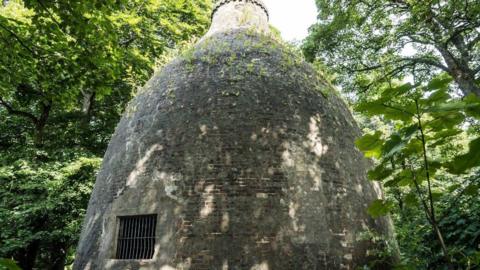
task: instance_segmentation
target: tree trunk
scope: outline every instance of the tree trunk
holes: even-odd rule
[[[34,142],[35,146],[40,147],[44,146],[43,145],[44,135],[44,131],[45,125],[41,125],[37,124],[35,127]]]
[[[35,133],[34,142],[37,147],[39,147],[43,146],[44,135],[44,131],[52,106],[51,102],[48,102],[41,105],[42,109],[42,112],[35,124]]]
[[[28,245],[25,249],[21,251],[22,253],[17,256],[14,256],[14,259],[19,262],[18,263],[22,270],[31,270],[34,268],[36,260],[40,245],[40,241],[36,240]]]
[[[473,71],[469,68],[468,63],[455,58],[447,49],[441,46],[435,46],[440,53],[445,61],[447,65],[449,70],[449,74],[455,81],[459,87],[462,92],[464,96],[466,96],[473,93],[480,97],[480,88],[475,81],[475,76]]]
[[[95,99],[95,92],[91,92],[90,91],[86,92],[83,92],[82,112],[85,118],[84,119],[87,124],[90,120],[92,112]]]
[[[445,43],[445,32],[450,33],[455,29],[448,28],[436,19],[436,13],[430,8],[427,21],[427,26],[432,33],[435,44],[434,46],[443,58],[448,68],[448,72],[458,85],[464,96],[466,96],[473,93],[480,97],[480,88],[475,81],[475,73],[469,63],[472,58],[471,52],[466,45],[464,38],[460,34],[448,37],[448,41]],[[458,51],[456,53],[449,50],[448,44],[450,41]]]
[[[466,96],[473,93],[479,97],[480,97],[480,88],[475,81],[475,77],[465,72],[460,71],[458,72],[454,72],[456,73],[453,77],[455,81],[458,85],[464,95],[465,96]]]
[[[423,159],[426,179],[428,184],[428,201],[430,205],[424,204],[425,211],[432,226],[434,231],[436,234],[442,249],[445,258],[448,263],[450,263],[450,257],[441,231],[439,227],[436,219],[434,202],[432,192],[432,187],[431,183],[429,162],[427,154],[427,144],[423,126],[421,118],[421,114],[418,100],[415,100],[417,117],[418,124],[418,128],[421,136],[420,136],[422,144]]]
[[[64,270],[65,266],[66,258],[66,249],[63,247],[58,247],[57,249],[52,252],[52,256],[53,260],[50,268],[48,269],[51,270]]]

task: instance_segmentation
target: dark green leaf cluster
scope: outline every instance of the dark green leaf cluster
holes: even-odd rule
[[[383,180],[400,170],[401,174],[395,175],[391,181],[387,182],[387,186],[399,184],[406,185],[413,183],[402,181],[406,178],[410,178],[405,172],[415,173],[410,166],[419,158],[423,159],[424,147],[430,152],[434,151],[447,145],[454,139],[463,134],[462,124],[468,119],[477,117],[480,110],[480,99],[473,94],[462,100],[452,98],[448,93],[448,87],[451,79],[442,75],[430,82],[427,86],[413,85],[409,83],[398,86],[386,84],[377,98],[372,100],[358,103],[355,109],[362,114],[369,116],[380,116],[385,120],[394,122],[394,130],[389,134],[383,134],[380,130],[372,134],[368,134],[357,140],[357,146],[366,156],[379,159],[382,163],[370,172],[371,180]],[[479,146],[480,138],[471,140],[468,152],[457,156],[452,159],[436,160],[428,161],[432,177],[437,170],[442,168],[453,174],[461,174],[472,168],[480,165]],[[417,180],[422,183],[424,173],[419,173]]]
[[[0,229],[0,258],[13,258],[24,269],[60,269],[72,263],[72,257],[98,165],[113,131],[129,101],[152,74],[165,56],[175,49],[177,45],[202,35],[207,29],[210,19],[211,0],[135,0],[79,1],[57,0],[51,1],[9,0],[0,2]]]
[[[480,34],[478,30],[480,18],[480,2],[476,0],[457,1],[453,0],[430,0],[424,1],[394,0],[316,0],[319,11],[318,22],[310,28],[310,34],[303,45],[303,51],[310,62],[319,59],[338,74],[336,83],[341,84],[346,91],[362,93],[377,89],[382,83],[414,74],[419,80],[428,81],[440,72],[447,72],[453,79],[464,96],[473,93],[480,97]]]
[[[370,215],[377,216],[391,213],[394,218],[404,262],[409,266],[400,269],[473,269],[478,266],[478,233],[475,218],[478,214],[478,203],[473,203],[471,199],[478,197],[478,177],[480,145],[479,103],[480,91],[480,2],[475,0],[458,1],[446,0],[410,1],[406,0],[316,0],[319,14],[317,23],[310,28],[310,34],[302,46],[306,58],[313,62],[321,62],[330,78],[347,93],[368,133],[357,141],[358,148],[367,156],[376,160],[376,166],[369,174],[370,178],[382,182],[386,190],[386,198],[373,203],[369,209]],[[459,232],[465,232],[459,240]],[[463,220],[458,225],[454,220]],[[400,83],[408,81],[415,83]]]
[[[460,241],[452,239],[452,224],[446,222],[457,214],[468,219],[468,232],[464,232],[463,238],[470,234],[480,235],[480,231],[473,219],[469,219],[467,214],[444,212],[445,205],[452,204],[451,193],[459,193],[459,198],[463,200],[465,196],[477,196],[479,192],[478,178],[473,177],[459,183],[459,179],[471,170],[480,166],[480,139],[473,134],[469,135],[465,131],[468,120],[477,121],[480,110],[480,99],[473,94],[463,99],[455,98],[448,94],[449,86],[452,80],[448,75],[440,75],[425,85],[413,85],[409,83],[401,85],[385,84],[378,96],[357,104],[356,110],[370,117],[379,117],[391,125],[391,129],[364,135],[356,141],[357,146],[368,157],[374,158],[379,162],[369,173],[369,178],[383,183],[391,192],[391,196],[385,199],[374,201],[367,210],[374,218],[400,209],[403,216],[406,208],[422,209],[427,219],[423,226],[431,226],[432,230],[418,232],[423,236],[430,235],[433,239],[438,238],[437,246],[444,254],[443,261],[437,262],[438,258],[432,261],[442,264],[472,264],[476,255],[472,251],[472,247],[479,244],[477,236],[473,242],[466,239]],[[462,247],[469,250],[468,254],[458,251]],[[442,212],[441,218],[437,215]],[[473,211],[476,215],[478,211]],[[455,230],[463,227],[459,226]]]
[[[96,172],[101,162],[100,158],[93,156],[85,156],[75,151],[68,152],[64,150],[56,156],[47,155],[47,152],[32,149],[21,153],[12,153],[7,157],[0,160],[0,228],[0,257],[12,257],[21,262],[24,269],[35,266],[47,270],[51,265],[64,265],[67,256],[71,256],[77,242],[82,220],[94,182]],[[42,257],[36,265],[31,259],[35,253]],[[11,158],[17,159],[12,162]]]

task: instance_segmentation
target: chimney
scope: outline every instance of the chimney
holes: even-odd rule
[[[250,29],[260,33],[266,34],[269,33],[269,16],[268,11],[264,3],[260,0],[219,0],[215,5],[212,14],[212,24],[206,36],[210,36],[216,33],[239,29]]]

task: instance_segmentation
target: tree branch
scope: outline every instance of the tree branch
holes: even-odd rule
[[[480,72],[480,64],[478,67],[473,70],[473,73],[474,75]]]
[[[446,72],[450,72],[450,69],[442,64],[435,61],[431,59],[422,58],[410,57],[406,57],[408,58],[403,58],[404,61],[410,61],[416,63],[420,63],[429,65],[434,66],[445,71]]]
[[[28,112],[17,110],[15,109],[9,104],[5,101],[4,101],[2,97],[0,97],[0,105],[3,105],[6,109],[9,114],[20,116],[26,118],[30,120],[36,125],[39,121],[39,119],[32,114]]]
[[[364,65],[366,67],[364,68],[353,69],[347,66],[344,66],[345,69],[350,71],[351,72],[362,72],[374,70],[378,69],[383,67],[383,65],[368,66]]]
[[[32,55],[36,56],[37,55],[36,52],[26,45],[24,41],[12,31],[5,26],[1,24],[0,23],[0,28],[4,29],[6,31],[16,39],[22,47],[29,51]]]
[[[471,41],[467,44],[467,47],[470,51],[479,41],[480,43],[480,34],[478,35]]]
[[[393,109],[401,112],[412,116],[414,116],[416,115],[412,113],[401,109],[400,108],[396,108],[396,107],[381,103],[383,104],[381,105],[387,108]]]
[[[43,3],[42,1],[38,0],[37,1],[42,8],[43,9],[49,14],[49,16],[58,27],[60,28],[60,24],[55,18],[53,15]]]
[[[428,198],[430,205],[430,214],[431,224],[434,230],[437,235],[439,241],[443,252],[447,262],[450,262],[450,258],[449,255],[448,250],[445,243],[442,232],[441,232],[436,219],[432,189],[432,182],[430,176],[430,168],[428,160],[427,152],[426,141],[425,135],[421,119],[420,109],[418,99],[415,100],[417,114],[416,116],[418,123],[418,128],[420,132],[422,145],[423,158],[426,180],[427,178],[428,192]]]
[[[413,182],[415,186],[415,189],[418,195],[424,209],[424,212],[430,224],[432,221],[430,214],[431,213],[425,198],[424,199],[423,193],[418,183],[416,174],[413,169],[412,165],[410,163],[410,169],[412,174]]]
[[[450,71],[449,68],[438,62],[432,59],[423,58],[417,57],[406,57],[384,64],[380,64],[373,66],[365,66],[365,68],[354,69],[347,66],[344,66],[345,69],[351,72],[362,72],[374,70],[387,66],[397,64],[403,62],[407,62],[407,63],[399,67],[395,68],[392,72],[398,71],[399,68],[402,69],[406,67],[410,66],[413,64],[424,64],[436,67],[443,70],[443,71],[448,72]],[[386,75],[387,77],[390,73]]]
[[[406,33],[398,36],[401,38],[402,37],[406,37],[410,39],[413,43],[417,43],[425,45],[433,45],[435,42],[431,40],[432,41],[421,40],[420,38],[416,37],[414,37],[412,33]],[[415,33],[415,35],[418,35],[420,33]]]

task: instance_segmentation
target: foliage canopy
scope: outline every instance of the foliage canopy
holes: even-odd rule
[[[204,33],[210,20],[211,0],[117,0],[113,1],[21,0],[5,0],[0,3],[0,225],[0,258],[14,258],[23,269],[61,269],[70,264],[97,169],[106,146],[116,124],[130,99],[151,75],[159,62],[180,43],[186,42]],[[9,261],[2,261],[9,268]]]

